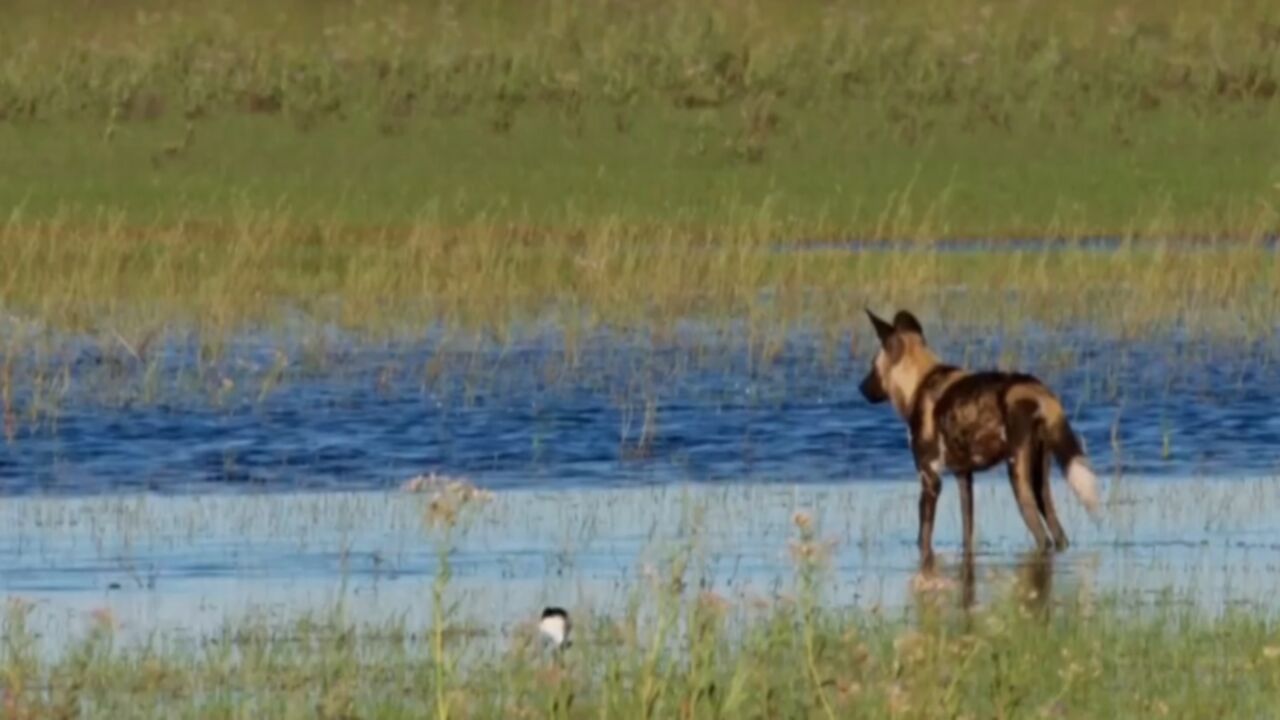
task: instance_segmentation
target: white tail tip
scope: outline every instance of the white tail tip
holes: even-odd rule
[[[1085,462],[1080,457],[1070,461],[1066,475],[1066,481],[1088,512],[1092,515],[1096,515],[1100,504],[1097,485],[1097,478]]]

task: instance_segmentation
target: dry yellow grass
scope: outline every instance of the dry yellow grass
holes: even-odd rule
[[[842,337],[857,328],[863,306],[933,308],[950,326],[1013,329],[1032,324],[1053,328],[1080,323],[1104,334],[1149,337],[1174,328],[1252,338],[1268,332],[1280,295],[1280,268],[1264,238],[1197,243],[1152,240],[1120,241],[1114,249],[1096,250],[1079,241],[1029,250],[990,248],[956,252],[927,241],[906,242],[887,250],[778,241],[793,235],[790,227],[766,221],[720,230],[600,222],[573,227],[537,228],[502,222],[445,225],[429,220],[406,226],[356,230],[293,222],[286,216],[252,215],[224,225],[180,224],[142,228],[106,219],[100,223],[12,222],[0,229],[0,303],[11,320],[37,324],[41,330],[123,338],[134,349],[164,330],[193,331],[214,343],[247,329],[281,327],[288,321],[338,326],[357,335],[414,337],[434,323],[461,335],[484,333],[501,340],[530,331],[536,322],[550,322],[570,337],[599,328],[669,335],[680,321],[701,320],[713,329],[739,323],[764,346],[796,329]]]

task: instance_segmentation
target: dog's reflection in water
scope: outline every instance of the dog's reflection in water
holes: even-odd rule
[[[972,553],[964,552],[956,561],[954,570],[939,567],[940,563],[935,557],[922,561],[919,570],[912,579],[912,591],[918,601],[947,594],[956,590],[961,608],[968,611],[977,607],[977,593],[980,567]],[[1053,588],[1055,553],[1032,550],[1019,555],[1013,569],[1013,588],[1024,609],[1046,617],[1050,608]]]

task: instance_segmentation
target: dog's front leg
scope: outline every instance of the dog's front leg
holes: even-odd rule
[[[963,539],[964,552],[967,556],[971,556],[973,549],[974,523],[973,488],[973,474],[969,472],[961,472],[956,475],[957,485],[959,490],[962,515]]]
[[[921,483],[921,493],[919,503],[919,527],[918,544],[922,561],[927,562],[933,559],[932,540],[935,514],[942,483],[939,475],[927,467],[922,467],[919,472]]]

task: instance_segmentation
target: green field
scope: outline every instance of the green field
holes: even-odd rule
[[[391,226],[428,213],[441,223],[493,220],[536,226],[606,222],[725,227],[766,215],[806,235],[939,237],[1063,233],[1247,235],[1275,228],[1280,192],[1277,83],[1280,79],[1280,13],[1268,3],[1142,2],[1116,9],[1099,2],[1042,8],[1023,2],[739,3],[499,2],[470,3],[285,3],[266,8],[239,2],[192,4],[132,2],[106,10],[92,3],[8,3],[0,93],[0,205],[27,219],[114,210],[135,222],[194,218],[221,222],[239,210],[278,211],[321,223]]]
[[[1022,131],[958,127],[959,109],[940,109],[936,129],[915,144],[889,138],[886,118],[850,116],[851,105],[790,108],[764,159],[749,163],[731,149],[738,113],[725,109],[691,111],[659,106],[638,108],[625,136],[614,128],[610,110],[583,109],[584,128],[577,134],[553,107],[529,107],[508,132],[497,135],[479,110],[444,119],[414,117],[393,137],[379,132],[376,119],[359,117],[301,132],[282,118],[232,115],[194,121],[190,145],[165,156],[164,149],[181,147],[185,126],[180,118],[124,124],[104,142],[101,124],[80,119],[0,125],[0,156],[9,169],[0,180],[0,201],[26,219],[117,210],[135,221],[220,220],[245,210],[282,211],[315,223],[372,226],[404,224],[425,215],[450,224],[485,219],[537,226],[595,222],[713,227],[741,224],[761,215],[796,226],[794,240],[817,237],[1041,236],[1047,231],[1075,234],[1146,234],[1175,229],[1178,234],[1242,236],[1274,227],[1280,182],[1280,114],[1266,106],[1250,116],[1221,118],[1209,126],[1189,112],[1143,119],[1139,139],[1122,145],[1101,120],[1067,132],[1032,127]]]

